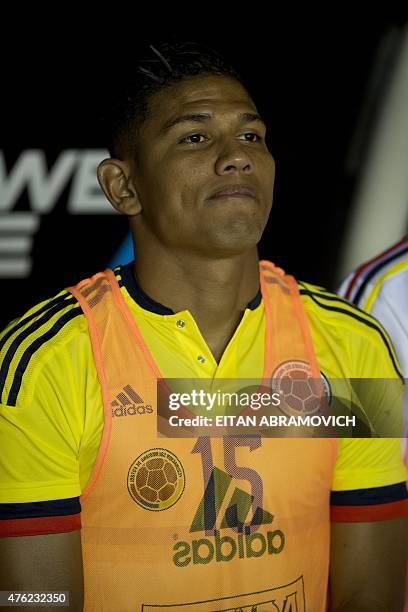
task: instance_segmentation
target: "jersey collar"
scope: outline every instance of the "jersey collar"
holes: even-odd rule
[[[120,266],[120,275],[122,280],[121,284],[125,287],[129,294],[141,308],[154,313],[162,315],[170,315],[175,314],[173,310],[162,304],[156,301],[146,294],[137,283],[132,271],[133,265],[133,261],[126,265]],[[247,308],[254,311],[260,304],[262,299],[260,288],[255,297],[248,303]]]

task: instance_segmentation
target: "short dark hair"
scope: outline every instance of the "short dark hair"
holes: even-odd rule
[[[178,81],[200,75],[216,75],[230,77],[244,84],[242,78],[235,69],[215,50],[200,43],[184,42],[170,43],[165,42],[149,46],[146,55],[136,60],[136,65],[132,66],[131,76],[126,75],[126,85],[115,98],[110,101],[110,107],[104,118],[107,135],[107,146],[111,157],[122,158],[136,150],[137,131],[147,117],[150,98],[155,94]]]

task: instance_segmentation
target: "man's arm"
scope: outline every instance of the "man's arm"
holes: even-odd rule
[[[0,538],[0,590],[59,591],[69,591],[70,603],[69,610],[75,612],[83,612],[83,572],[80,530],[66,533],[33,536]],[[46,606],[35,608],[41,610],[51,609]],[[1,608],[6,610],[15,608]]]
[[[404,603],[405,581],[408,557],[408,516],[391,520],[361,523],[332,523],[331,540],[330,585],[330,612],[389,612],[402,612]]]

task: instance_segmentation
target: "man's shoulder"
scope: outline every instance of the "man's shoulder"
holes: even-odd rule
[[[374,317],[363,310],[343,297],[324,288],[304,281],[298,281],[299,292],[306,312],[308,316],[316,317],[322,319],[326,325],[331,325],[336,326],[340,325],[344,328],[349,328],[352,333],[362,330],[366,333],[367,328],[375,330],[381,329],[381,325]]]
[[[57,356],[63,351],[77,342],[88,342],[87,321],[76,299],[68,290],[64,289],[57,294],[35,305],[21,316],[10,323],[0,334],[0,402],[9,405],[16,405],[17,398],[24,378],[30,378],[52,358]]]
[[[298,285],[303,305],[315,338],[323,338],[325,343],[335,348],[337,353],[342,349],[352,358],[354,362],[363,361],[367,364],[372,361],[374,371],[375,354],[383,356],[382,361],[388,364],[393,375],[402,376],[392,343],[387,332],[379,321],[373,316],[344,298],[321,287],[299,280]]]
[[[376,298],[380,293],[384,293],[384,289],[401,281],[402,275],[405,279],[408,272],[408,234],[402,240],[377,256],[365,262],[348,275],[341,284],[339,289],[339,293],[346,298],[369,312]]]
[[[70,370],[75,380],[85,376],[89,369],[89,364],[93,362],[91,342],[88,329],[88,321],[76,297],[67,289],[63,289],[57,294],[35,305],[21,316],[10,323],[0,334],[0,403],[15,407],[18,401],[26,401],[31,397],[36,380],[40,373],[47,374],[47,380],[55,379],[60,384],[69,384],[60,378],[68,378],[68,370]],[[119,266],[112,272],[121,287],[121,267]]]

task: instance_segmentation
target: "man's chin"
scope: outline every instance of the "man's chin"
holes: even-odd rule
[[[205,242],[205,250],[211,257],[222,258],[227,258],[247,253],[256,247],[262,236],[262,231],[252,229],[252,231],[239,231],[232,232],[230,227],[229,231],[221,234],[218,233],[214,235],[208,236]]]

